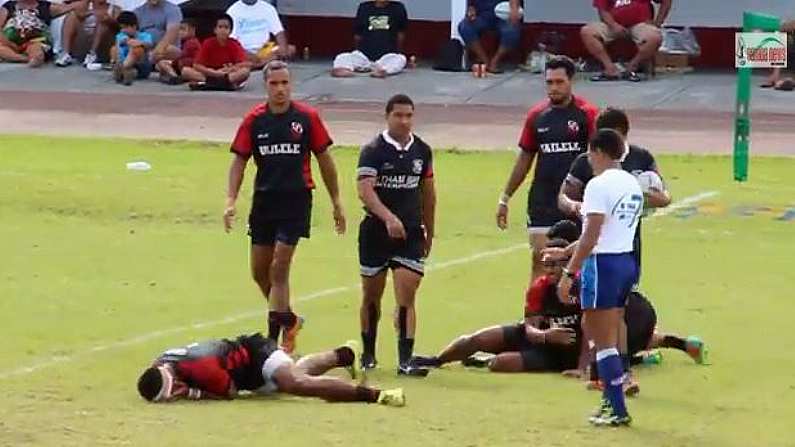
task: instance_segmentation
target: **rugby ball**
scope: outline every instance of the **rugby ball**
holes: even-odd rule
[[[510,13],[511,9],[509,1],[503,1],[496,5],[494,10],[496,17],[502,20],[506,20],[506,21],[510,19]],[[520,17],[524,17],[524,12],[522,7],[520,5],[519,10]]]
[[[664,186],[663,182],[661,178],[656,172],[652,171],[645,171],[637,175],[637,180],[640,186],[643,193],[647,193],[653,189],[659,191],[664,191]]]

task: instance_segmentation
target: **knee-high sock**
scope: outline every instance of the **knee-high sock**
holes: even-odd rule
[[[399,364],[402,365],[406,364],[411,358],[413,354],[414,339],[407,338],[407,313],[408,309],[404,306],[400,306],[398,312],[398,328],[399,334],[398,344]]]
[[[278,312],[274,311],[268,311],[268,338],[278,342],[278,338],[280,333],[281,325],[280,327]]]
[[[368,316],[368,326],[365,331],[361,333],[361,335],[363,346],[363,352],[365,356],[375,358],[376,345],[379,315],[379,311],[375,303],[369,303],[367,308]]]
[[[663,339],[660,346],[664,348],[670,348],[677,349],[682,351],[686,351],[687,347],[686,340],[682,338],[676,336],[666,335]]]
[[[610,403],[615,415],[622,417],[628,415],[625,403],[623,391],[623,381],[624,375],[622,363],[618,352],[616,348],[609,348],[598,351],[596,356],[600,378],[604,385],[604,396]]]

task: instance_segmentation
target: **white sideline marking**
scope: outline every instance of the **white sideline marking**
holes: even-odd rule
[[[699,202],[705,199],[713,197],[718,195],[720,193],[717,191],[707,191],[691,196],[687,197],[663,209],[658,211],[650,217],[659,216],[665,216],[670,214],[678,210]]]
[[[91,354],[135,345],[166,336],[198,329],[219,326],[262,316],[262,309],[233,315],[221,319],[195,323],[164,330],[155,331],[110,344],[97,346],[70,356],[54,356],[47,360],[27,366],[11,370],[0,372],[0,380],[31,373],[63,363],[68,363]],[[435,264],[429,264],[425,270],[439,270],[473,262],[486,258],[507,254],[517,250],[526,248],[528,244],[519,244],[499,249],[480,253]],[[687,197],[654,214],[648,218],[651,218],[667,215],[675,211],[719,194],[717,191],[708,191]],[[332,295],[353,290],[360,285],[358,284],[326,289],[311,293],[297,298],[295,302],[306,302]]]
[[[263,316],[262,308],[257,310],[241,313],[229,316],[222,319],[195,323],[163,330],[155,331],[106,345],[99,345],[69,356],[55,356],[41,362],[11,370],[0,372],[0,380],[16,376],[25,375],[63,363],[68,363],[91,354],[140,344],[148,341],[166,336],[198,329],[218,326]],[[509,247],[480,253],[435,264],[429,264],[425,270],[439,270],[476,261],[481,259],[503,255],[517,250],[527,248],[526,244],[519,244]],[[325,289],[296,298],[296,302],[306,302],[344,292],[355,290],[360,284]]]

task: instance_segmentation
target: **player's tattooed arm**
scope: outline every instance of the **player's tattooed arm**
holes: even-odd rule
[[[646,206],[653,208],[662,208],[666,207],[671,204],[672,199],[671,195],[667,190],[659,191],[653,189],[645,194],[646,200]]]
[[[580,212],[583,187],[581,182],[570,175],[561,185],[558,196],[558,206],[562,213],[579,218]]]
[[[541,322],[543,321],[543,317],[536,315],[525,315],[525,333],[529,342],[536,344],[545,344],[568,345],[573,344],[576,340],[576,332],[570,328],[554,327],[544,330],[540,329]]]
[[[558,284],[558,296],[562,303],[571,303],[571,290],[573,279],[571,274],[578,272],[580,270],[585,259],[590,255],[597,243],[605,220],[605,215],[597,213],[589,213],[585,218],[584,227],[583,232],[577,244],[573,254]]]

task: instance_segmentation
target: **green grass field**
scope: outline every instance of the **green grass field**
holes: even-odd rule
[[[711,350],[712,366],[698,366],[680,352],[666,352],[663,365],[640,369],[641,395],[628,403],[636,421],[633,429],[597,431],[587,426],[586,417],[599,398],[578,382],[555,375],[496,375],[454,366],[433,373],[425,380],[398,379],[394,374],[395,340],[388,319],[382,321],[379,345],[381,366],[373,382],[386,387],[404,386],[409,404],[403,409],[278,397],[157,406],[144,403],[135,392],[136,375],[162,350],[196,340],[265,329],[264,304],[248,274],[247,241],[242,220],[232,235],[224,234],[220,220],[229,156],[223,146],[197,143],[0,136],[0,334],[0,446],[36,446],[240,446],[263,445],[296,446],[589,446],[593,445],[692,446],[794,446],[792,420],[795,415],[795,338],[792,334],[792,275],[795,220],[778,219],[795,206],[795,159],[771,158],[752,160],[751,183],[740,185],[730,182],[730,158],[660,157],[660,165],[677,200],[714,190],[718,195],[646,222],[643,288],[656,304],[662,328],[705,338]],[[439,192],[438,237],[419,299],[418,353],[431,353],[462,332],[519,319],[530,261],[523,226],[525,188],[513,201],[510,231],[498,232],[492,220],[497,197],[514,158],[511,153],[435,153],[435,170]],[[358,335],[358,275],[355,232],[361,213],[354,191],[355,150],[336,150],[349,218],[349,234],[340,238],[333,234],[327,197],[321,187],[316,196],[312,239],[301,245],[292,275],[294,307],[309,320],[298,347],[302,353],[323,349]],[[142,158],[154,166],[150,172],[127,172],[124,163]],[[252,169],[238,211],[246,216]],[[393,301],[388,291],[384,315],[390,314]]]

